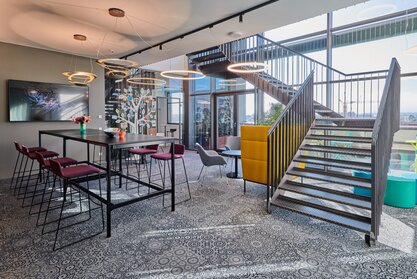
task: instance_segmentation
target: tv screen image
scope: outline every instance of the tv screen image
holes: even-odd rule
[[[39,121],[70,121],[72,117],[84,115],[88,115],[88,86],[79,86],[60,84],[37,82],[14,80],[8,80],[8,87],[9,121],[14,122]]]

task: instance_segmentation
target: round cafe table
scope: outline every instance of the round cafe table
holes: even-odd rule
[[[234,172],[230,172],[226,174],[227,177],[235,179],[240,179],[243,177],[239,176],[238,169],[238,160],[241,156],[241,150],[225,150],[227,151],[223,151],[222,154],[227,156],[234,157],[235,159],[235,170]]]

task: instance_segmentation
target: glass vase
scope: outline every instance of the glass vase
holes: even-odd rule
[[[86,133],[87,128],[86,123],[80,123],[80,133],[81,135],[85,135]]]

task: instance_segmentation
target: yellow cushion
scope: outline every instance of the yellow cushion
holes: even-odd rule
[[[241,126],[241,140],[242,162],[242,171],[244,179],[262,184],[267,184],[267,140],[268,132],[270,128],[269,126]]]

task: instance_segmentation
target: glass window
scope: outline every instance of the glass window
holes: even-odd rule
[[[251,85],[253,89],[253,85],[247,82],[242,78],[225,79],[219,78],[215,78],[215,92],[234,91],[241,90],[250,89]]]
[[[281,41],[287,39],[296,37],[315,32],[319,31],[326,30],[327,24],[327,15],[326,14],[319,16],[305,20],[278,28],[265,32],[265,37],[271,40],[276,41]]]
[[[401,80],[401,116],[400,121],[401,125],[414,126],[417,128],[417,76],[412,77],[403,77]]]
[[[183,105],[182,107],[183,99],[183,92],[176,92],[174,93],[169,93],[168,96],[168,123],[171,124],[178,124],[183,122]]]
[[[202,79],[198,79],[193,81],[194,87],[194,92],[210,92],[211,88],[211,78],[208,76],[206,76],[206,77]]]
[[[359,21],[365,20],[373,18],[390,14],[396,12],[416,7],[417,5],[417,0],[372,0],[364,3],[358,4],[354,6],[349,7],[333,12],[333,26],[335,27],[353,23]]]
[[[250,94],[238,95],[238,109],[237,113],[238,121],[237,120],[238,128],[238,136],[240,136],[240,127],[246,125],[254,125],[255,123],[255,94],[254,93]]]

